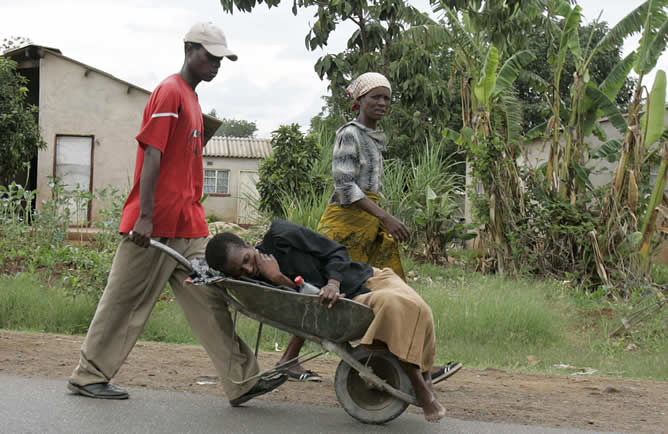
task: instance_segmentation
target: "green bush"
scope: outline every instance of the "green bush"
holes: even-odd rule
[[[0,56],[0,185],[8,184],[24,171],[25,164],[30,162],[36,155],[38,150],[44,148],[46,144],[41,137],[38,124],[35,115],[38,111],[38,107],[25,103],[28,92],[27,79],[16,72],[17,63],[9,58]]]
[[[11,273],[18,271],[25,271],[42,275],[48,284],[57,283],[67,295],[74,298],[87,297],[98,300],[104,288],[119,238],[118,231],[121,211],[125,198],[115,187],[98,191],[97,195],[93,195],[88,192],[67,191],[58,179],[52,178],[49,183],[51,190],[51,198],[42,202],[40,210],[31,210],[31,198],[36,195],[36,191],[27,191],[22,187],[13,183],[6,187],[0,185],[0,272],[7,270]],[[66,243],[67,231],[70,224],[70,209],[86,209],[88,204],[95,196],[108,205],[99,212],[103,219],[95,225],[101,229],[96,235],[92,248],[72,246]]]
[[[281,196],[287,194],[299,197],[310,190],[320,194],[326,185],[326,179],[321,174],[312,174],[312,169],[320,154],[321,147],[312,136],[304,136],[296,123],[288,126],[284,125],[272,133],[273,153],[261,163],[259,170],[259,180],[256,186],[260,196],[259,203],[259,209],[277,217],[285,217],[281,203]]]

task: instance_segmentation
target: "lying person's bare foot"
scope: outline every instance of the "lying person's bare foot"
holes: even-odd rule
[[[425,419],[429,422],[433,423],[437,423],[445,416],[446,412],[445,409],[435,397],[429,402],[422,405],[423,410]]]

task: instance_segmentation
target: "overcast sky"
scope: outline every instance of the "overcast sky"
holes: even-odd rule
[[[9,36],[29,37],[34,43],[60,49],[64,55],[105,71],[151,91],[166,76],[179,70],[183,60],[182,39],[191,24],[198,21],[211,21],[222,27],[226,34],[230,48],[236,51],[239,57],[237,62],[224,61],[218,76],[213,82],[199,84],[198,91],[203,111],[208,112],[215,107],[218,116],[255,121],[259,129],[258,137],[266,137],[281,124],[296,122],[307,127],[310,120],[323,106],[322,96],[328,92],[326,82],[320,80],[312,67],[322,54],[341,52],[352,29],[346,25],[334,34],[325,50],[308,52],[303,42],[313,18],[313,10],[300,10],[296,17],[290,11],[291,1],[269,11],[264,4],[249,14],[236,11],[233,15],[225,14],[218,0],[193,0],[187,1],[165,0],[0,0],[0,40]],[[642,0],[580,0],[585,22],[591,22],[603,10],[602,18],[612,25],[640,4]],[[428,0],[410,0],[419,9],[429,11]],[[626,42],[624,49],[628,53],[637,46],[638,37]],[[660,57],[659,68],[668,70],[668,55]],[[652,75],[645,83],[651,86]]]

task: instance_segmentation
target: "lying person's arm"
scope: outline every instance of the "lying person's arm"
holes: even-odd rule
[[[296,284],[281,272],[279,265],[274,256],[258,252],[257,257],[257,266],[263,278],[276,286],[280,286],[283,285],[292,288],[296,288]]]
[[[276,221],[272,226],[271,234],[274,239],[276,246],[286,245],[306,253],[323,261],[324,265],[324,273],[323,277],[338,288],[343,280],[343,273],[347,264],[351,261],[346,248],[342,245],[317,232],[289,222],[280,221]]]

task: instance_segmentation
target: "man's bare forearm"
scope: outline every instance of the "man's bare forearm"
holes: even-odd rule
[[[154,200],[159,174],[161,162],[161,154],[159,150],[150,146],[146,146],[144,153],[144,160],[142,168],[140,184],[140,218],[153,220]]]

